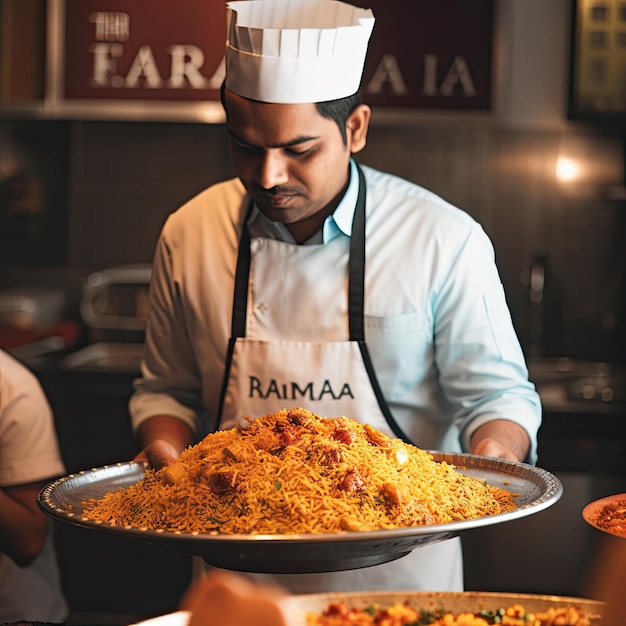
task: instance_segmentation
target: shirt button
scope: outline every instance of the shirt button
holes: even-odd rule
[[[256,252],[258,251],[260,246],[260,242],[256,239],[251,241],[250,246],[252,252]]]

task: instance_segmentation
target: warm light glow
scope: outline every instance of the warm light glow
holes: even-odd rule
[[[558,180],[566,182],[576,179],[580,173],[580,167],[577,162],[568,158],[562,157],[557,160],[556,167],[556,176]]]

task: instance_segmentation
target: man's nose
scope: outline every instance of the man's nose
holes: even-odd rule
[[[277,151],[271,150],[267,150],[262,157],[259,162],[256,173],[256,179],[259,185],[265,189],[269,189],[287,183],[289,177],[287,165],[281,154]]]

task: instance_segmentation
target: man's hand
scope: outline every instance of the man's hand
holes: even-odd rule
[[[152,468],[158,469],[171,464],[177,459],[185,448],[194,443],[194,437],[192,432],[186,424],[179,419],[171,416],[154,416],[143,422],[139,427],[137,435],[142,449],[133,460],[139,462],[148,462]]]
[[[498,458],[518,462],[524,462],[527,457],[530,446],[530,440],[525,430],[517,424],[511,421],[502,419],[492,421],[482,425],[473,433],[470,444],[470,450],[472,454]]]
[[[133,460],[137,462],[147,462],[149,466],[157,470],[174,463],[180,455],[180,451],[169,441],[159,439],[152,442],[143,449]]]

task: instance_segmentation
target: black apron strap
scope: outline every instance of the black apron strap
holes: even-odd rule
[[[232,320],[231,325],[231,337],[244,337],[246,332],[246,321],[249,281],[250,261],[251,257],[250,248],[250,238],[248,226],[248,221],[252,211],[253,205],[251,200],[242,229],[239,245],[238,258],[235,279]]]
[[[360,167],[358,167],[359,183],[359,189],[355,211],[353,217],[348,266],[348,300],[349,334],[351,341],[364,341],[365,337],[364,330],[365,263],[366,257],[365,243],[366,239],[365,226],[365,206],[366,192],[364,176]]]
[[[353,219],[350,246],[348,289],[348,307],[350,340],[358,342],[364,365],[380,409],[392,432],[399,438],[408,443],[412,443],[394,418],[389,408],[377,378],[365,339],[364,322],[366,241],[366,184],[361,168],[357,165],[359,177],[359,193]]]
[[[223,410],[235,346],[237,338],[245,336],[246,328],[246,313],[247,307],[250,261],[250,236],[247,224],[253,208],[253,204],[251,200],[242,226],[242,232],[240,237],[234,289],[231,328],[231,336],[228,343],[224,372],[216,414],[215,424],[210,425],[210,432],[214,432],[220,422]]]

